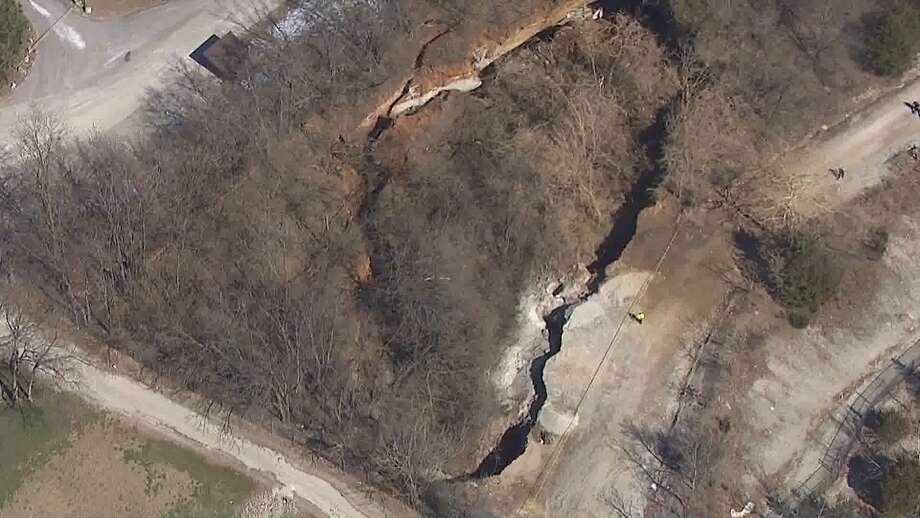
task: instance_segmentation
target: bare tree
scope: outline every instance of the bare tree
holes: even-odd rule
[[[501,409],[486,386],[509,333],[520,294],[545,274],[565,271],[579,254],[593,254],[621,197],[646,160],[636,140],[675,91],[674,71],[653,33],[620,17],[615,28],[585,34],[571,29],[508,58],[522,61],[494,78],[494,87],[480,92],[488,101],[452,95],[449,125],[421,116],[369,144],[352,131],[381,100],[367,92],[421,57],[392,34],[416,32],[433,6],[447,17],[453,44],[460,49],[486,15],[523,14],[537,2],[497,8],[488,2],[456,3],[437,0],[391,0],[375,5],[338,6],[342,14],[307,8],[304,17],[317,31],[277,35],[278,24],[260,28],[236,81],[219,82],[190,68],[179,71],[176,82],[148,99],[148,134],[131,142],[94,136],[71,141],[51,116],[37,116],[23,126],[23,158],[0,186],[0,232],[12,274],[83,328],[184,390],[196,391],[227,424],[231,414],[271,423],[340,465],[360,469],[417,503],[433,480],[460,468],[456,453],[469,445]],[[36,336],[7,341],[19,388],[28,373],[54,372],[56,347]],[[388,171],[387,145],[404,147],[406,175],[400,178]],[[452,60],[446,36],[428,48],[423,60]],[[356,282],[352,264],[367,258],[367,272]],[[568,230],[587,220],[592,228],[579,237]]]
[[[56,335],[48,338],[38,331],[38,326],[26,316],[21,309],[5,304],[0,308],[6,333],[0,340],[0,353],[5,358],[6,376],[0,376],[0,387],[8,404],[18,406],[23,400],[28,403],[34,403],[33,394],[36,381],[41,378],[50,383],[73,383],[72,367],[75,358],[59,344]]]
[[[631,498],[625,495],[615,487],[611,487],[600,497],[603,502],[614,514],[618,518],[636,518],[642,515],[641,510],[641,506]]]
[[[609,212],[613,195],[622,186],[624,175],[623,159],[617,154],[633,147],[626,126],[626,113],[614,95],[601,82],[580,86],[566,98],[566,114],[554,136],[553,141],[557,147],[558,166],[560,185],[565,191],[571,192],[597,221],[605,221]]]
[[[645,497],[658,515],[679,517],[705,515],[707,497],[703,493],[717,454],[714,438],[705,431],[693,431],[685,425],[660,429],[641,425],[631,421],[624,421],[622,428],[623,440],[619,446],[644,493]],[[627,502],[615,501],[621,509]]]
[[[68,308],[77,320],[86,320],[86,310],[73,283],[69,259],[66,253],[68,236],[67,226],[70,219],[66,202],[66,188],[63,181],[69,168],[66,149],[67,128],[56,116],[35,109],[21,120],[18,129],[21,165],[19,174],[25,174],[34,197],[20,197],[14,192],[9,192],[5,199],[14,205],[10,208],[15,214],[29,218],[32,224],[29,230],[32,238],[20,244],[31,258],[48,271],[48,275],[61,287],[60,291]]]

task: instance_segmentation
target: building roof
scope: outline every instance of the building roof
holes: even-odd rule
[[[188,56],[194,60],[217,77],[223,80],[234,79],[243,62],[246,52],[246,44],[231,32],[227,32],[222,38],[213,34]]]

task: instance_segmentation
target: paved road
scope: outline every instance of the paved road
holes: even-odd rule
[[[0,101],[0,142],[9,142],[15,123],[34,104],[57,114],[78,133],[94,128],[104,131],[113,127],[136,111],[147,89],[161,84],[170,66],[182,60],[208,36],[231,29],[238,23],[251,20],[261,2],[257,0],[176,0],[130,16],[110,19],[94,19],[83,16],[76,10],[68,12],[69,0],[20,0],[38,35],[47,31],[54,21],[67,13],[37,45],[35,61],[29,74],[11,95]],[[126,52],[130,52],[130,59],[125,59]]]

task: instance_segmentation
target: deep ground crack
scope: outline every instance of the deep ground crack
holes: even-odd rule
[[[596,260],[589,265],[591,276],[582,295],[553,309],[544,319],[548,345],[546,351],[531,362],[530,375],[534,392],[526,414],[502,434],[496,447],[491,450],[473,472],[455,479],[459,481],[488,477],[499,474],[525,452],[530,434],[547,399],[547,390],[544,378],[544,373],[547,362],[562,350],[564,328],[575,309],[595,294],[606,279],[607,268],[619,259],[636,234],[638,220],[643,210],[653,205],[655,201],[654,192],[664,178],[665,172],[660,163],[665,125],[670,108],[666,106],[658,111],[654,123],[641,133],[640,140],[647,154],[648,166],[637,179],[624,197],[624,201],[614,215],[611,230],[596,251]]]

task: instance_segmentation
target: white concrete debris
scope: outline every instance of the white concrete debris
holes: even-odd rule
[[[289,10],[286,14],[276,25],[276,32],[280,36],[293,36],[301,34],[308,27],[307,14],[305,7],[300,7]]]
[[[478,76],[460,77],[444,85],[434,88],[420,95],[417,87],[412,86],[406,96],[396,104],[394,105],[389,114],[390,117],[395,117],[413,109],[423,106],[439,94],[446,91],[469,92],[481,86],[482,82]]]
[[[743,518],[747,516],[751,515],[754,509],[754,503],[748,502],[739,512],[731,508],[730,513],[731,518]]]
[[[287,494],[278,488],[268,491],[264,491],[252,497],[244,506],[240,514],[241,518],[284,518],[295,515],[296,509],[292,495]]]

